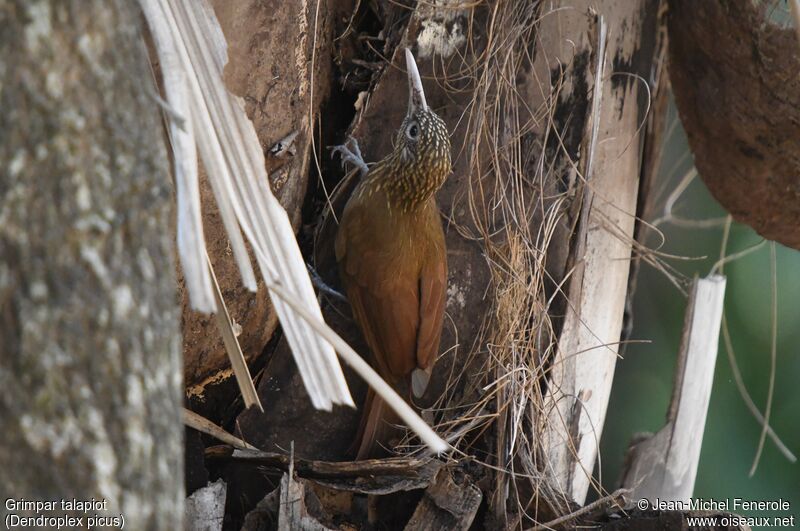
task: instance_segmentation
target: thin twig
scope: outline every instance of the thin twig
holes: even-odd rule
[[[206,252],[206,261],[211,275],[217,307],[215,318],[218,329],[223,339],[224,346],[229,358],[236,381],[241,392],[246,409],[255,406],[263,413],[264,410],[254,384],[245,358],[233,328],[232,321],[218,283],[210,258]]]
[[[764,417],[754,402],[745,385],[735,355],[726,316],[723,313],[722,329],[722,333],[735,384],[739,393],[748,409],[756,420],[762,427],[766,427],[768,435],[776,446],[786,459],[793,463],[797,462],[797,458],[794,454],[782,441],[772,427],[765,423]]]
[[[211,436],[220,441],[242,450],[258,450],[258,449],[224,430],[204,417],[190,410],[183,408],[183,421],[185,425],[196,430]]]
[[[772,320],[770,361],[770,373],[768,393],[764,416],[764,420],[755,457],[749,473],[749,477],[753,476],[757,469],[763,449],[769,423],[771,413],[774,391],[776,368],[777,344],[777,269],[776,244],[771,241],[770,248],[770,257],[772,300],[772,310],[771,314]]]
[[[630,493],[630,489],[618,489],[612,493],[589,504],[573,512],[543,524],[542,523],[525,531],[532,531],[549,530],[564,523],[571,522],[585,515],[592,513],[601,508],[604,510],[607,507],[615,505],[622,507],[625,502],[625,496]]]
[[[722,321],[722,334],[727,356],[737,390],[748,409],[759,424],[767,429],[767,434],[786,459],[792,463],[796,462],[797,458],[778,436],[771,426],[765,423],[765,419],[756,405],[746,387],[739,368],[732,342],[725,312],[723,310]],[[719,268],[719,273],[723,274],[725,265],[729,262],[752,252],[755,246],[746,249],[733,255],[726,256],[727,248],[732,221],[730,214],[724,227],[719,259],[712,269],[711,275]],[[767,241],[763,240],[758,245],[759,247]]]

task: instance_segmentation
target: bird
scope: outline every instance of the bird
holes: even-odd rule
[[[356,140],[350,137],[346,143],[333,149],[341,154],[343,166],[348,161],[358,168],[360,179],[345,206],[335,238],[335,254],[341,281],[355,320],[370,350],[374,369],[403,397],[421,397],[427,387],[440,344],[447,291],[447,254],[443,227],[435,195],[452,171],[449,133],[445,123],[427,104],[420,75],[413,54],[406,48],[405,53],[409,90],[407,114],[395,135],[392,152],[370,167],[363,160]],[[357,460],[376,457],[385,451],[395,433],[400,419],[370,387],[353,449]]]

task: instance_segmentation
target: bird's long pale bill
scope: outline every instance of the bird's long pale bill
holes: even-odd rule
[[[409,115],[417,109],[427,109],[427,105],[420,75],[413,55],[407,47],[405,53],[409,84]]]

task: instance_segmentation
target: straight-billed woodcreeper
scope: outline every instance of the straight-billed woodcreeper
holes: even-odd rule
[[[402,395],[421,397],[426,388],[438,353],[446,298],[447,260],[444,235],[439,211],[434,196],[451,172],[450,142],[446,125],[427,105],[419,72],[412,53],[405,50],[409,84],[409,98],[407,114],[396,134],[393,151],[370,168],[364,162],[354,138],[350,140],[352,151],[346,145],[333,148],[341,153],[343,162],[352,162],[360,169],[361,179],[346,205],[336,237],[335,250],[341,279],[354,315],[373,356],[373,365],[382,377]],[[358,459],[373,457],[389,440],[399,419],[370,388],[356,442]]]

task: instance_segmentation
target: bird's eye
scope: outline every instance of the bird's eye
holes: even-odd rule
[[[406,131],[408,138],[412,140],[416,140],[419,134],[419,129],[417,124],[413,123],[408,126],[408,127]]]

